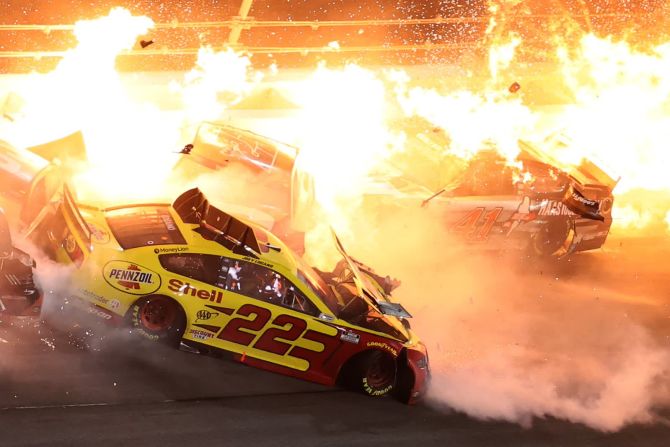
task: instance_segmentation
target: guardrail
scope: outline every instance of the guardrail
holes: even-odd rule
[[[272,55],[276,54],[295,55],[350,53],[431,52],[475,48],[482,46],[485,28],[492,16],[480,16],[442,17],[415,19],[338,20],[316,20],[312,21],[300,20],[257,20],[252,17],[237,16],[224,21],[158,23],[154,24],[154,30],[221,30],[230,29],[231,33],[258,28],[303,28],[314,31],[326,28],[358,27],[362,29],[368,27],[398,27],[402,29],[409,27],[473,24],[481,24],[481,32],[469,34],[467,41],[455,42],[433,42],[393,44],[351,45],[342,44],[335,48],[327,45],[319,46],[246,46],[242,44],[230,45],[247,53]],[[0,33],[41,32],[48,36],[52,33],[62,33],[71,32],[75,25],[71,24],[0,24]],[[190,56],[198,54],[198,48],[170,46],[140,48],[122,52],[121,56]],[[27,50],[0,50],[0,60],[37,59],[49,59],[60,58],[67,54],[66,50]],[[570,17],[575,20],[583,19],[590,24],[592,20],[615,18],[623,19],[642,16],[652,16],[648,13],[623,12],[619,13],[571,14]],[[555,14],[515,14],[504,16],[507,21],[519,22],[528,21],[542,21],[563,16]],[[227,42],[223,39],[215,46],[225,46]]]
[[[200,28],[230,28],[241,25],[246,28],[301,27],[307,27],[315,29],[322,27],[336,27],[401,26],[452,24],[465,23],[484,23],[490,20],[490,16],[468,16],[464,17],[441,17],[425,19],[389,19],[367,20],[280,21],[256,20],[252,18],[243,20],[239,19],[234,19],[223,21],[158,23],[154,25],[155,29]],[[57,25],[35,24],[0,24],[0,31],[41,31],[45,32],[58,31],[70,31],[74,29],[74,25],[55,24]],[[599,18],[628,17],[644,15],[645,14],[632,13],[607,13],[585,14],[570,14],[574,18]],[[560,16],[554,14],[525,14],[521,15],[507,15],[506,19],[517,20],[526,20],[555,18]]]

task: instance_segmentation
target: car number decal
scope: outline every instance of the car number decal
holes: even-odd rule
[[[307,361],[310,369],[319,359],[322,363],[341,343],[337,334],[329,335],[316,331],[307,329],[307,321],[287,314],[280,314],[270,321],[272,316],[270,310],[251,304],[244,304],[234,312],[233,316],[218,334],[216,338],[245,346],[249,346],[256,340],[252,348],[282,356],[286,355]],[[323,349],[318,351],[298,346],[292,343],[302,338],[322,345]],[[260,331],[260,336],[256,339]]]
[[[463,235],[468,241],[477,242],[483,242],[487,240],[494,225],[503,210],[503,207],[497,207],[488,211],[483,207],[477,207],[469,212],[451,228],[452,232]],[[483,224],[479,223],[483,215]]]

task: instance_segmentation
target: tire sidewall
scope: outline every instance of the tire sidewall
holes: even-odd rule
[[[164,297],[170,300],[177,308],[177,316],[171,326],[165,330],[159,331],[154,331],[146,328],[142,322],[141,315],[143,307],[153,299],[159,298],[156,296],[148,296],[140,299],[133,303],[127,314],[127,318],[132,332],[147,340],[156,343],[175,345],[179,342],[184,329],[185,319],[183,310],[179,304],[170,298]]]
[[[363,356],[358,360],[356,370],[356,380],[358,384],[357,388],[365,394],[374,397],[380,397],[388,395],[394,392],[397,384],[397,370],[395,360],[387,354],[380,351],[375,351]],[[392,379],[383,384],[375,384],[369,380],[370,369],[377,366],[384,368],[392,368]],[[375,365],[375,363],[381,363],[381,365]]]

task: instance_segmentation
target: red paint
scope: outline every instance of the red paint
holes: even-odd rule
[[[277,316],[272,322],[272,324],[281,328],[270,328],[265,331],[254,345],[254,348],[280,355],[284,355],[288,352],[292,345],[284,341],[296,341],[301,336],[307,327],[307,323],[303,320],[286,314]]]

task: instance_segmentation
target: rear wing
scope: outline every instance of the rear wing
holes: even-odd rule
[[[174,209],[184,223],[199,225],[195,231],[202,235],[205,239],[214,241],[237,254],[248,256],[259,257],[261,251],[259,243],[253,230],[249,225],[209,204],[208,200],[202,191],[197,188],[193,188],[180,195],[173,204]]]

